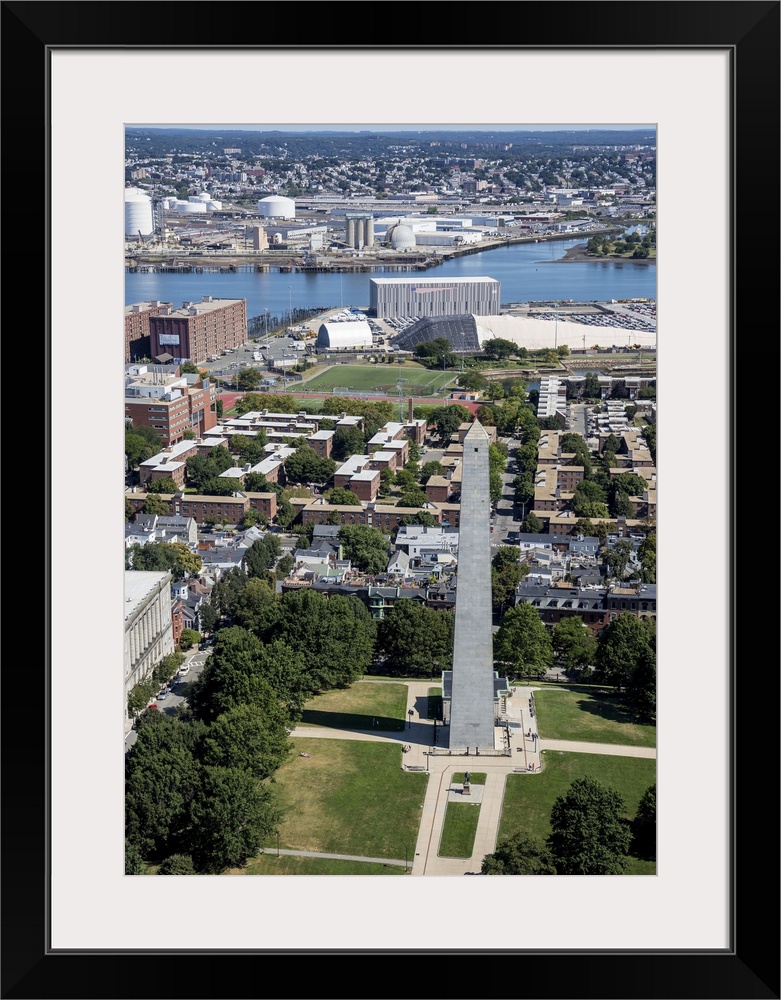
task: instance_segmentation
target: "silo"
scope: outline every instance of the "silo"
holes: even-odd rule
[[[372,215],[365,220],[365,238],[364,245],[367,247],[372,247],[374,243],[374,219]]]
[[[125,234],[127,238],[138,238],[139,233],[143,236],[150,236],[154,231],[154,226],[151,199],[138,189],[128,188],[125,192]]]
[[[346,222],[346,243],[348,247],[356,247],[355,237],[356,239],[355,226],[355,220],[352,218],[348,218]]]

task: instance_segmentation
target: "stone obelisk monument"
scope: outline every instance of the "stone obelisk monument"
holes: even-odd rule
[[[454,751],[493,749],[495,724],[490,547],[489,435],[476,419],[463,439],[462,477],[459,532],[454,646],[449,738],[449,748]]]

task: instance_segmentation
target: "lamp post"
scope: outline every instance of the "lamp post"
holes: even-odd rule
[[[279,833],[277,830],[277,856],[279,859],[280,855],[280,844]]]
[[[413,714],[413,710],[411,707],[408,711],[409,720],[408,725],[408,729],[411,728],[411,722]]]
[[[289,304],[290,302],[289,311],[289,317],[290,315],[289,324],[292,329],[293,324],[292,301],[292,286],[288,285],[289,293]]]

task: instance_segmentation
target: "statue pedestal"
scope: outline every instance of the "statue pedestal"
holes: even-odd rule
[[[467,795],[471,795],[471,786],[469,782],[465,782],[463,785],[463,789],[462,794]]]

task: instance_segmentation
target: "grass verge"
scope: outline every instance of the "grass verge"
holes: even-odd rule
[[[540,735],[544,739],[561,739],[642,747],[656,747],[656,726],[639,720],[619,695],[599,689],[591,689],[585,686],[565,687],[554,686],[534,693]]]
[[[588,776],[613,789],[621,795],[625,804],[627,818],[634,818],[639,800],[648,787],[656,782],[656,761],[652,759],[558,752],[549,750],[544,752],[543,770],[538,776],[530,777],[518,774],[507,775],[502,813],[497,840],[501,841],[518,832],[524,832],[544,841],[550,833],[550,813],[556,799],[565,795],[575,779]],[[656,874],[656,862],[630,857],[626,874]]]
[[[401,745],[336,739],[294,739],[294,757],[276,772],[274,787],[284,815],[280,828],[280,848],[373,858],[404,859],[416,842],[427,781],[426,772],[403,772]],[[299,750],[308,753],[310,758],[297,757]],[[276,851],[276,844],[266,846],[266,852]]]
[[[461,858],[470,858],[473,852],[476,832],[480,811],[480,803],[448,802],[438,852],[440,857]]]
[[[329,691],[315,697],[303,711],[302,725],[317,726],[346,730],[399,732],[404,729],[406,717],[407,689],[404,684],[365,684],[357,683],[348,688]]]

